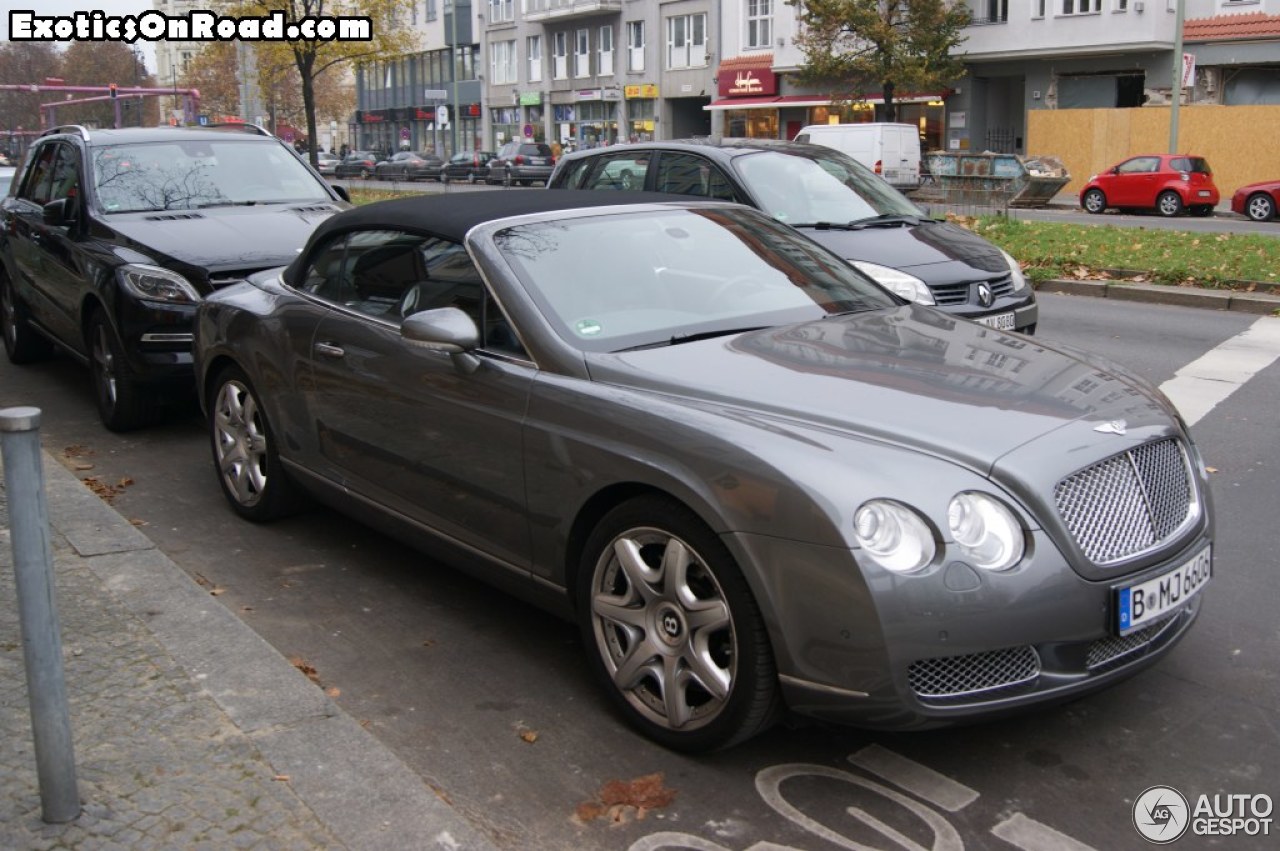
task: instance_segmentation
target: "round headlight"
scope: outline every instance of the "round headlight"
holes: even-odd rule
[[[934,539],[926,522],[914,511],[903,504],[887,500],[871,500],[861,506],[854,514],[854,531],[856,541],[873,562],[892,572],[905,573],[920,569],[932,561],[935,551]]]
[[[1021,526],[1011,511],[1000,502],[985,494],[969,491],[958,494],[952,499],[948,509],[948,523],[951,536],[971,565],[988,570],[1001,570],[1011,567],[1021,559],[1024,551],[1024,540]]]
[[[884,287],[905,300],[925,305],[935,305],[935,300],[927,285],[921,279],[896,269],[864,261],[849,259],[852,265]]]

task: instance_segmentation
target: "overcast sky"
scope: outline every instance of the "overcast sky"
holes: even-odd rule
[[[154,4],[149,0],[95,0],[95,2],[76,2],[76,0],[0,0],[0,34],[6,42],[9,37],[9,16],[11,11],[34,11],[38,14],[55,16],[68,15],[78,11],[87,12],[101,10],[110,15],[136,15],[154,8]],[[149,71],[156,73],[154,44],[140,39],[134,43],[142,52]]]

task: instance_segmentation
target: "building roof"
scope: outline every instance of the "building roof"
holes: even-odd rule
[[[1260,12],[1241,14],[1231,14],[1188,20],[1184,24],[1184,41],[1195,42],[1238,40],[1263,40],[1280,38],[1280,15],[1270,15]]]

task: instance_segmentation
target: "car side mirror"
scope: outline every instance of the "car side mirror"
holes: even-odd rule
[[[475,372],[481,362],[472,353],[480,344],[480,332],[474,320],[465,312],[455,307],[445,307],[416,312],[403,319],[400,330],[402,338],[414,345],[432,351],[449,354],[458,368],[465,373]]]
[[[331,185],[337,195],[345,202],[350,203],[351,201],[350,194],[345,186],[337,185]]]
[[[75,207],[73,206],[76,199],[72,197],[67,197],[48,202],[42,206],[42,220],[44,224],[56,227],[62,227],[73,223]]]

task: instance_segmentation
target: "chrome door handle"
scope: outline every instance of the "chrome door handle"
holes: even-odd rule
[[[345,356],[345,350],[336,344],[325,342],[317,342],[314,346],[315,352],[319,355],[331,358],[341,358]]]

